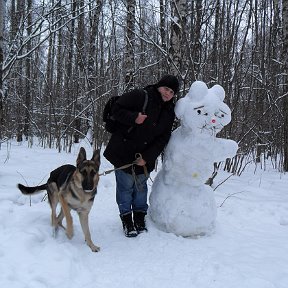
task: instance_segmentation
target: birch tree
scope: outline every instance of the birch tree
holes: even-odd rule
[[[182,47],[183,43],[183,38],[185,18],[187,0],[172,0],[171,3],[172,10],[171,25],[170,47],[169,52],[169,56],[171,60],[171,72],[175,75],[181,75],[181,71],[184,63],[185,63],[185,59],[183,59]]]
[[[127,0],[127,4],[126,33],[126,46],[124,58],[124,63],[125,79],[126,89],[130,89],[128,88],[134,86],[134,64],[135,36],[135,16],[136,4],[136,0]]]
[[[60,150],[87,135],[87,124],[93,122],[94,142],[97,146],[108,139],[108,135],[104,132],[101,117],[104,104],[110,96],[117,95],[135,85],[146,85],[154,82],[164,73],[172,73],[182,79],[183,95],[194,80],[203,80],[210,88],[215,82],[223,86],[227,95],[225,100],[233,112],[233,121],[221,132],[223,137],[231,137],[240,143],[237,172],[241,170],[241,164],[248,156],[259,160],[261,166],[266,159],[271,159],[276,167],[288,169],[287,102],[287,1],[271,0],[238,0],[234,1],[206,0],[138,0],[117,1],[90,0],[68,1],[62,0],[40,1],[0,0],[2,7],[6,3],[8,13],[5,19],[7,29],[3,30],[4,9],[0,9],[1,20],[0,39],[0,66],[2,65],[0,81],[0,137],[17,138],[21,142],[23,134],[30,139],[38,137],[43,145],[56,146]]]
[[[162,48],[165,52],[167,49],[167,28],[166,22],[167,20],[167,4],[166,0],[161,0],[159,1],[160,9],[160,27],[161,45]]]

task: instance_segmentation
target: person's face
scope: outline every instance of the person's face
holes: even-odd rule
[[[161,95],[163,101],[166,102],[171,100],[174,96],[174,92],[171,88],[164,86],[162,87],[158,87],[158,90]]]

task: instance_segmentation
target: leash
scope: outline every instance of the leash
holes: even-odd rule
[[[136,159],[131,163],[123,165],[123,166],[116,168],[108,170],[105,171],[98,175],[101,176],[106,176],[106,175],[111,173],[117,170],[122,170],[130,167],[134,165],[136,165],[139,160],[143,159],[141,153],[136,153],[135,156]],[[143,167],[144,171],[144,173],[147,177],[148,173],[147,168],[145,164]],[[134,172],[134,169],[132,169],[132,172]]]
[[[98,175],[101,176],[105,176],[117,170],[125,169],[130,167],[135,164],[136,164],[136,161],[133,161],[133,162],[122,166],[114,169],[107,170],[103,172],[100,174]]]

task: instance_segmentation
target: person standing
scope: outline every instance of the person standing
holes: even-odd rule
[[[145,219],[148,210],[147,197],[148,190],[147,181],[149,177],[149,173],[154,170],[156,160],[168,142],[171,135],[172,126],[175,118],[173,97],[179,90],[179,81],[174,75],[165,75],[155,84],[146,86],[144,89],[135,89],[122,95],[115,104],[112,111],[113,117],[117,122],[118,127],[117,132],[113,132],[103,155],[116,169],[130,163],[135,163],[128,168],[115,170],[116,184],[116,201],[118,205],[124,233],[126,237],[134,237],[147,230]],[[148,95],[148,100],[145,112],[142,109]]]

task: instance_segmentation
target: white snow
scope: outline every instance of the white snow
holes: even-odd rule
[[[27,148],[27,142],[20,145],[14,142],[1,145],[0,154],[0,287],[23,288],[42,288],[47,287],[80,288],[124,288],[157,288],[161,287],[170,288],[288,288],[288,175],[280,173],[269,167],[264,171],[252,165],[248,167],[240,177],[232,176],[214,191],[217,209],[216,231],[212,236],[195,239],[185,238],[158,230],[150,219],[147,219],[149,232],[132,239],[124,238],[115,200],[115,182],[113,173],[101,177],[95,203],[90,214],[90,226],[93,241],[102,248],[99,253],[93,253],[85,243],[77,214],[73,213],[75,231],[73,240],[68,240],[63,230],[59,231],[57,238],[53,238],[50,223],[50,208],[46,200],[41,201],[45,193],[30,198],[22,195],[16,187],[17,183],[33,185],[45,182],[51,170],[62,164],[75,163],[80,146],[74,146],[71,154],[59,153],[54,149],[44,149],[35,145],[31,148]],[[216,178],[214,187],[228,177],[227,173],[222,172]],[[102,156],[101,171],[113,168]],[[92,157],[92,149],[86,146],[87,157]],[[156,178],[154,172],[151,179]]]

